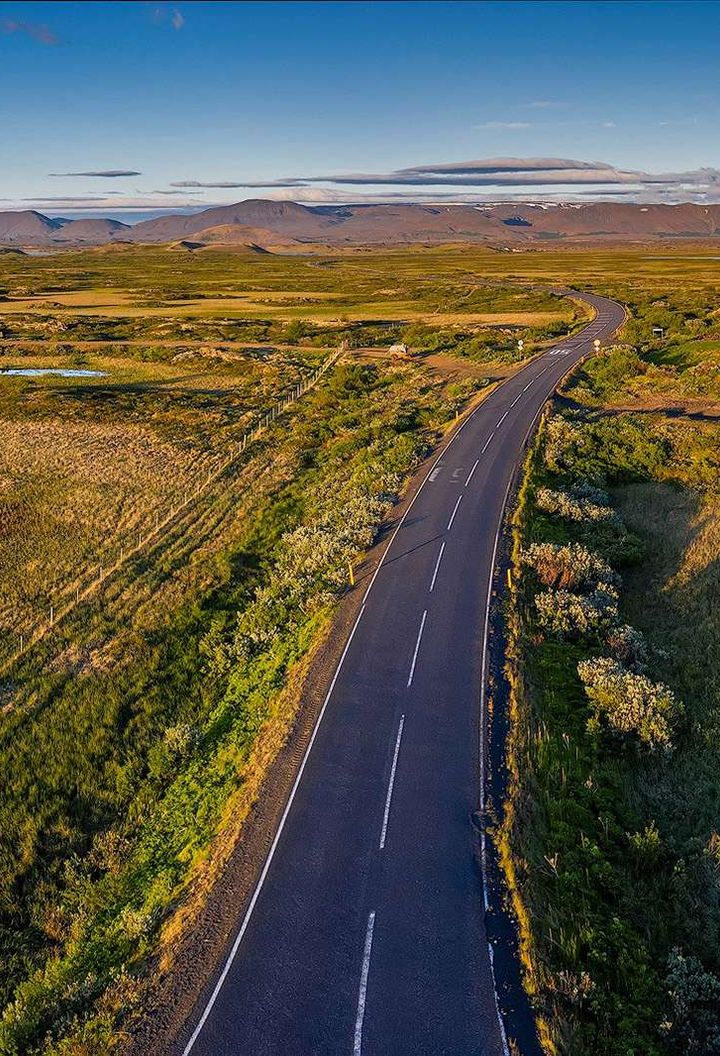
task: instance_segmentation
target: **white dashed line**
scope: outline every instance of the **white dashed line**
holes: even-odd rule
[[[385,844],[392,796],[398,759],[405,718],[403,714],[400,719],[390,776],[386,800],[380,840],[379,849],[383,851]]]
[[[446,531],[450,530],[462,499],[462,495],[460,495],[457,500],[454,508],[447,525]]]
[[[515,406],[521,398],[522,394],[522,391],[521,393],[517,395],[515,399],[511,402],[510,406],[511,408]]]
[[[467,487],[479,463],[479,459],[475,461],[475,462],[465,482],[465,487]]]
[[[423,632],[427,615],[427,609],[423,613],[418,634],[407,684],[407,688],[411,688],[419,650]]]
[[[489,446],[493,438],[493,434],[490,434],[481,450],[481,454],[484,454],[487,449]]]
[[[362,966],[354,1037],[353,1056],[361,1056],[362,1050],[362,1033],[367,991],[375,918],[374,909],[369,915],[366,934]]]
[[[441,561],[445,547],[445,541],[441,545],[437,560],[435,566],[432,578],[429,589],[429,593],[433,591],[436,581]]]
[[[506,411],[501,417],[498,421],[495,428],[497,429],[507,417],[510,411]]]

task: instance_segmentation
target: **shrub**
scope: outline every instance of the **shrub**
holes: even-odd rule
[[[594,395],[599,397],[610,396],[622,391],[630,379],[647,372],[648,366],[638,355],[635,350],[625,345],[619,345],[608,348],[601,354],[592,358],[586,365],[583,372],[585,384]]]
[[[572,497],[579,500],[585,499],[597,505],[606,506],[610,506],[610,497],[607,491],[597,486],[586,480],[582,480],[570,486],[568,490]]]
[[[598,633],[612,626],[618,619],[618,595],[614,588],[604,585],[589,595],[582,595],[563,590],[548,590],[537,595],[535,600],[538,622],[548,632],[561,637],[582,637],[594,632]]]
[[[672,446],[667,438],[645,420],[630,414],[622,414],[590,420],[569,420],[561,416],[552,419],[547,423],[545,457],[547,466],[554,472],[565,474],[572,479],[616,482],[651,479],[663,471],[672,455]]]
[[[682,707],[671,690],[662,683],[654,683],[645,676],[630,671],[616,660],[605,657],[581,661],[578,665],[578,671],[595,714],[596,723],[603,716],[616,731],[625,734],[636,734],[642,742],[652,748],[672,748],[671,734],[673,725],[682,711]]]
[[[622,624],[610,629],[606,638],[606,643],[613,658],[628,667],[638,672],[642,671],[647,663],[648,654],[647,644],[642,632],[627,624]]]
[[[544,487],[537,489],[535,497],[538,508],[544,512],[575,522],[607,522],[616,520],[616,513],[610,506],[601,505],[582,495],[576,495],[569,489],[552,489]]]
[[[548,420],[545,427],[544,441],[545,464],[554,472],[562,472],[566,464],[566,458],[569,453],[582,449],[582,433],[577,426],[561,415],[555,415]]]
[[[720,1052],[720,978],[705,970],[697,958],[683,955],[680,950],[676,949],[669,955],[666,982],[672,1010],[670,1020],[662,1024],[662,1032],[673,1045],[673,1051],[704,1056]]]
[[[523,562],[534,570],[539,580],[544,586],[556,589],[575,591],[582,590],[592,590],[600,584],[617,585],[620,579],[606,561],[598,554],[579,543],[564,545],[549,543],[537,543],[530,546],[523,554]]]

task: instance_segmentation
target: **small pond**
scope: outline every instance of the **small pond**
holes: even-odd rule
[[[9,368],[0,370],[0,375],[36,377],[50,375],[57,375],[63,377],[75,378],[98,377],[107,376],[107,372],[98,370],[66,368]]]

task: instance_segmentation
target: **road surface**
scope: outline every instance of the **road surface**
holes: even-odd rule
[[[483,803],[486,770],[485,647],[492,576],[505,503],[528,433],[547,399],[570,366],[591,349],[594,339],[608,340],[623,321],[623,309],[612,301],[587,295],[597,318],[579,335],[544,353],[491,393],[456,432],[429,471],[385,551],[348,640],[265,867],[226,960],[188,1025],[183,1056],[482,1056],[502,1056],[508,1052],[503,1015],[496,1000],[491,951],[486,935],[482,875],[475,860],[469,815]]]

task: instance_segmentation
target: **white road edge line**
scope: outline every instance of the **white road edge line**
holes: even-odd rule
[[[457,500],[454,508],[447,525],[446,531],[450,530],[462,499],[462,493]]]
[[[480,759],[480,810],[484,813],[485,803],[486,756],[487,744],[487,702],[486,693],[488,636],[492,598],[492,587],[494,581],[498,547],[505,521],[505,513],[510,492],[515,475],[514,471],[510,477],[503,502],[501,517],[495,537],[488,581],[481,665],[480,712],[481,734]],[[494,951],[488,942],[493,983],[493,991],[497,1020],[501,1037],[504,1056],[511,1056],[504,1022],[499,1006],[494,967]],[[486,859],[487,853],[484,823],[480,833],[481,855],[481,872],[484,906],[486,913],[489,908]],[[540,415],[539,411],[533,419],[528,435]]]
[[[366,934],[359,990],[353,1049],[353,1056],[361,1056],[362,1048],[362,1033],[367,991],[375,919],[376,915],[374,909],[369,915]]]
[[[479,464],[479,459],[475,461],[475,462],[471,470],[466,479],[464,487],[468,486],[473,475]]]
[[[435,566],[432,578],[429,589],[429,593],[433,591],[436,581],[439,569],[440,564],[443,554],[446,545],[444,540],[441,545],[437,560]]]
[[[266,878],[290,811],[307,762],[326,709],[365,608],[363,603],[349,636],[315,724],[287,802],[263,868],[237,935],[224,966],[200,1019],[191,1037],[183,1051],[183,1056],[189,1056],[208,1018],[233,963],[249,923]]]
[[[421,621],[416,643],[407,684],[407,688],[411,688],[421,641],[427,615],[427,610],[424,610]]]
[[[384,849],[385,845],[388,824],[396,771],[402,735],[404,726],[405,717],[403,714],[400,719],[393,759],[387,793],[379,847],[380,851]]]

